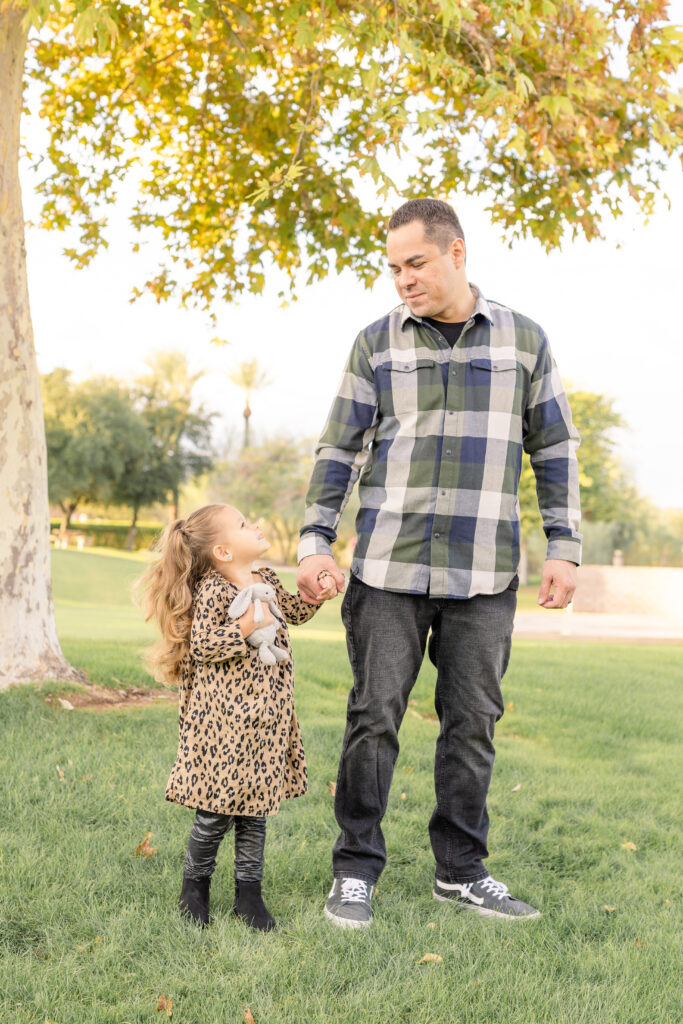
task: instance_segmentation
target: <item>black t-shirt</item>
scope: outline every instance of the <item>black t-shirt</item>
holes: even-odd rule
[[[439,321],[425,316],[424,320],[438,330],[447,341],[452,349],[458,340],[467,321],[452,323]]]

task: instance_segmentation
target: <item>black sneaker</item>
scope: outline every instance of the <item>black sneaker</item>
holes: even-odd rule
[[[541,916],[539,910],[511,896],[506,886],[502,883],[495,881],[490,875],[485,878],[472,883],[448,883],[435,879],[433,894],[435,898],[473,911],[481,916],[499,918],[509,920],[532,920]]]
[[[324,908],[325,916],[340,928],[360,928],[369,926],[372,922],[373,914],[370,903],[374,886],[363,880],[349,876],[336,877]]]

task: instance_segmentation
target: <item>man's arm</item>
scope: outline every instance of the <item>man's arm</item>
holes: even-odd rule
[[[548,544],[538,603],[545,608],[564,608],[569,603],[576,587],[576,569],[581,560],[580,507],[577,453],[580,437],[572,422],[569,404],[545,335],[542,331],[538,357],[532,376],[524,423],[524,448],[529,454],[534,473],[539,507]]]
[[[377,397],[369,348],[362,333],[356,340],[346,365],[338,391],[316,450],[316,458],[306,498],[305,519],[300,534],[298,557],[300,565],[297,583],[303,598],[314,604],[321,599],[321,584],[317,577],[325,569],[333,575],[339,593],[343,590],[343,575],[334,561],[331,546],[336,539],[339,520],[361,470],[368,457],[370,444],[374,437],[377,424]]]

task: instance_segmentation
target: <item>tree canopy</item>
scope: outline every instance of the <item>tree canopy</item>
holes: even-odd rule
[[[50,146],[34,160],[41,172],[45,227],[80,226],[80,242],[67,252],[81,266],[90,260],[105,238],[106,210],[124,176],[135,171],[139,197],[131,218],[136,228],[155,228],[163,238],[167,259],[145,285],[160,299],[176,293],[183,302],[232,301],[243,289],[259,293],[272,266],[293,277],[303,265],[310,281],[349,266],[367,284],[377,276],[382,218],[374,196],[362,205],[357,198],[364,174],[387,196],[399,176],[403,195],[449,195],[457,189],[483,194],[490,213],[511,239],[532,234],[550,249],[568,232],[596,238],[605,217],[617,216],[631,198],[646,214],[652,207],[665,162],[683,143],[683,106],[673,83],[683,58],[683,31],[669,23],[666,0],[562,0],[418,0],[409,4],[386,0],[250,0],[107,2],[23,0],[29,16],[40,29],[31,42],[28,73],[42,85],[38,111],[49,127]]]

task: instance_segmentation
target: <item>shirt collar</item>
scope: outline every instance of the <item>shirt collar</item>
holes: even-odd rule
[[[493,325],[493,318],[489,304],[478,287],[474,284],[470,282],[470,287],[475,296],[475,307],[472,314],[472,318],[481,315]],[[423,318],[417,316],[411,312],[408,306],[404,304],[402,309],[401,320],[401,328],[402,330],[410,319],[419,324],[423,323]]]

